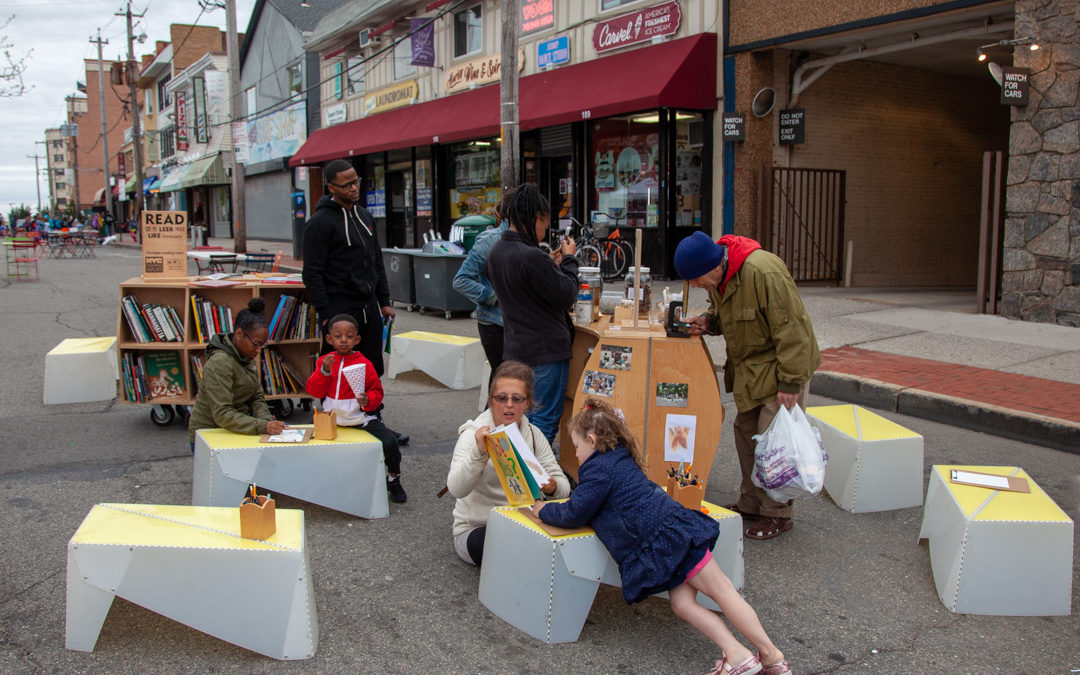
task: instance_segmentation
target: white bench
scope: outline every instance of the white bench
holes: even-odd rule
[[[363,518],[381,518],[389,515],[386,485],[386,473],[381,442],[365,430],[339,426],[336,440],[310,440],[306,443],[261,443],[259,437],[238,434],[221,429],[201,429],[196,432],[192,501],[194,505],[219,506],[238,505],[250,484]]]
[[[390,356],[386,370],[386,377],[392,379],[401,373],[413,370],[420,370],[451,389],[462,390],[480,386],[485,358],[480,339],[421,331],[413,331],[392,336]]]
[[[108,401],[116,397],[118,370],[115,337],[95,337],[91,338],[67,338],[46,354],[43,399],[44,404],[57,404]]]
[[[919,539],[928,538],[932,573],[939,597],[949,611],[972,614],[1020,616],[1070,615],[1073,562],[1073,522],[1051,498],[1020,468],[1008,466],[953,466],[935,465],[931,472]],[[1003,491],[952,483],[950,478],[952,469],[1027,478],[1030,493]]]
[[[810,406],[806,411],[810,423],[820,430],[822,443],[828,456],[824,486],[829,495],[840,508],[854,513],[871,512],[915,507],[922,504],[923,450],[922,436],[870,411],[855,405]]]
[[[283,660],[306,659],[313,657],[318,640],[318,625],[302,510],[276,509],[276,533],[264,541],[240,538],[239,509],[135,504],[99,504],[94,506],[68,544],[66,611],[66,648],[92,652],[114,597],[120,597],[203,632],[264,655]],[[147,648],[156,638],[147,634]]]
[[[491,511],[487,524],[478,598],[488,609],[508,623],[535,638],[547,643],[573,642],[578,639],[600,583],[621,586],[618,567],[595,533],[552,536],[514,507],[497,507]],[[715,560],[737,589],[741,589],[744,581],[742,519],[737,513],[703,502],[720,527],[720,533],[713,551]],[[710,609],[719,610],[711,599],[699,592],[698,601]]]

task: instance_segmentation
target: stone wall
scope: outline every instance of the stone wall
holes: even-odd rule
[[[1016,0],[1015,37],[1035,37],[1041,48],[1033,53],[1025,44],[1015,47],[1014,65],[1032,69],[1029,105],[1013,108],[1010,139],[1001,304],[999,310],[1004,316],[1080,327],[1080,0]]]

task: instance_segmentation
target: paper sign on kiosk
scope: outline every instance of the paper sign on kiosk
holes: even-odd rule
[[[665,462],[687,462],[692,463],[694,459],[694,446],[696,427],[696,415],[684,415],[668,414],[666,418],[664,444],[665,451],[664,458]]]
[[[953,469],[950,473],[950,479],[952,483],[985,488],[993,490],[1020,492],[1027,493],[1031,491],[1026,478],[1013,476],[1005,476]]]

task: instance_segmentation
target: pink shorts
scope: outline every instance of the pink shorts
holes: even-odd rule
[[[688,582],[701,571],[712,558],[711,551],[707,550],[701,559],[690,571],[684,581],[684,583]]]

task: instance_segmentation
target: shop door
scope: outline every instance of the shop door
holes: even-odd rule
[[[415,245],[415,220],[412,205],[412,179],[411,172],[405,171],[392,171],[387,173],[387,225],[386,240],[380,243],[386,247],[411,247]]]
[[[554,234],[561,224],[570,224],[568,218],[572,216],[580,221],[579,217],[573,213],[573,177],[572,156],[566,156],[545,157],[541,159],[541,174],[542,182],[540,189],[547,198],[552,209],[552,226],[550,231]]]

